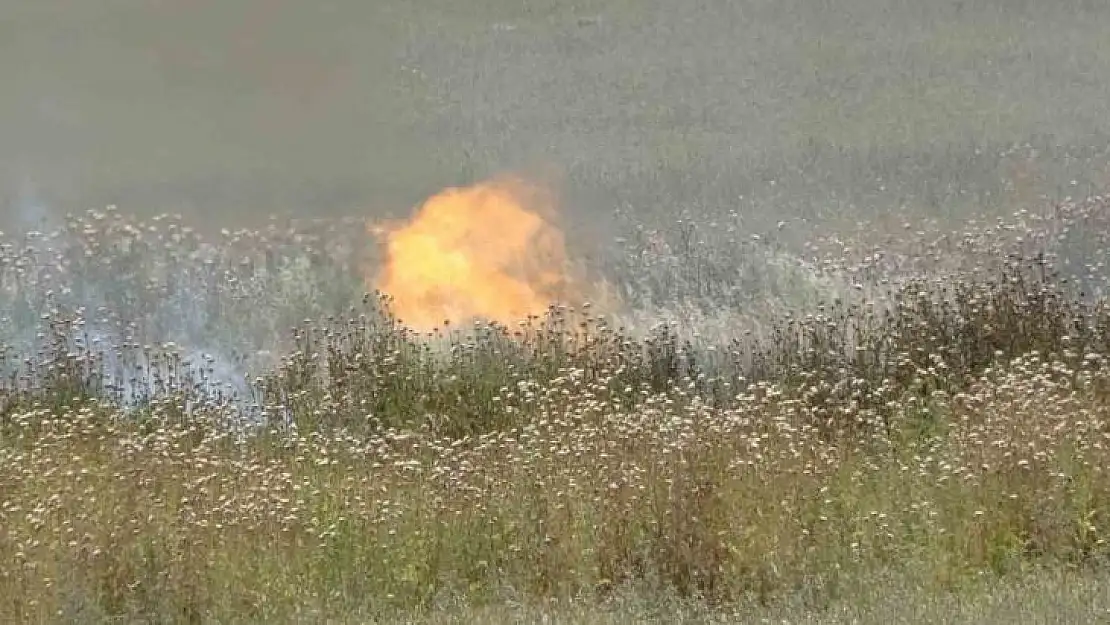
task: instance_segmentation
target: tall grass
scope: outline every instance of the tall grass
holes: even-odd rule
[[[391,315],[388,294],[360,294],[358,242],[325,256],[305,231],[231,234],[209,244],[179,224],[136,224],[115,212],[73,220],[63,233],[4,248],[0,270],[10,347],[0,397],[0,619],[6,622],[265,622],[390,620],[462,605],[474,610],[555,600],[602,604],[628,596],[671,596],[723,614],[741,605],[799,605],[814,615],[853,599],[863,579],[891,574],[929,592],[969,592],[988,578],[1023,579],[1041,569],[1104,570],[1110,532],[1110,313],[1103,293],[1107,203],[1099,197],[973,226],[959,237],[933,237],[925,230],[880,249],[876,241],[816,240],[787,274],[760,273],[765,282],[810,266],[806,308],[780,300],[707,337],[674,325],[622,327],[618,316],[585,305],[559,306],[514,326],[476,323],[416,334]],[[264,346],[282,352],[251,364],[196,347],[203,343],[254,354]],[[740,295],[744,271],[711,278]],[[685,268],[709,250],[690,245]],[[753,255],[739,269],[756,271],[762,257]]]

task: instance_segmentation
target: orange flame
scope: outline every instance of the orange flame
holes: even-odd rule
[[[457,323],[479,319],[507,324],[543,313],[560,298],[569,282],[563,233],[542,215],[553,215],[553,200],[542,190],[517,179],[503,178],[464,188],[449,188],[427,200],[409,223],[394,228],[371,226],[370,231],[385,238],[386,262],[372,279],[375,287],[393,298],[392,311],[410,328],[427,332],[447,322]]]

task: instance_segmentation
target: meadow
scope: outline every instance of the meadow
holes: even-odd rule
[[[1107,3],[1088,0],[855,0],[419,1],[83,2],[10,2],[0,23],[0,524],[0,623],[731,623],[1104,622],[1110,619],[1110,425],[1110,198]],[[566,238],[564,272],[580,290],[518,320],[462,320],[416,329],[371,277],[388,260],[375,228],[448,185],[470,185],[508,171],[550,186],[560,197],[550,225]],[[483,231],[504,236],[506,223],[476,214]]]
[[[1110,524],[1108,397],[1110,393],[1110,311],[1106,306],[1107,199],[1096,196],[972,223],[956,236],[916,229],[888,251],[836,237],[813,244],[826,250],[783,268],[752,252],[751,270],[791,299],[764,288],[748,315],[733,310],[731,331],[703,335],[671,322],[620,325],[621,311],[558,305],[513,325],[480,322],[416,333],[390,313],[390,296],[364,290],[357,247],[338,245],[353,228],[320,223],[204,238],[171,217],[146,221],[112,210],[71,217],[63,229],[3,245],[1,277],[8,331],[0,426],[0,619],[9,622],[225,622],[526,621],[551,613],[570,620],[849,619],[916,606],[914,620],[992,614],[1094,614],[1106,609],[1104,579]]]

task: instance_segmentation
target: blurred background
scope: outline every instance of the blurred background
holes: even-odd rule
[[[667,228],[677,219],[727,220],[735,230],[756,232],[784,219],[830,227],[898,212],[958,219],[968,210],[1004,210],[1066,195],[1081,196],[1110,183],[1110,36],[1110,3],[1098,0],[606,0],[317,0],[0,0],[0,228],[13,230],[62,213],[115,204],[131,214],[180,213],[199,226],[251,225],[269,214],[309,217],[406,215],[422,199],[448,185],[470,183],[502,171],[525,171],[552,181],[562,193],[567,226],[575,235],[624,232],[626,226]]]

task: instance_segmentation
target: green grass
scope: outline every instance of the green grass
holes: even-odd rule
[[[1072,572],[1042,571],[1037,574],[1003,581],[987,580],[962,596],[932,592],[908,578],[879,574],[857,580],[850,593],[850,599],[839,600],[817,613],[799,597],[772,608],[750,603],[720,611],[707,610],[704,606],[670,598],[641,594],[620,596],[602,606],[588,602],[577,602],[476,609],[448,605],[428,615],[407,621],[421,623],[563,623],[572,624],[641,623],[697,623],[701,624],[748,623],[752,624],[779,623],[851,623],[855,624],[918,623],[949,623],[1002,624],[1020,622],[1053,623],[1100,623],[1108,618],[1105,583],[1100,575]]]

